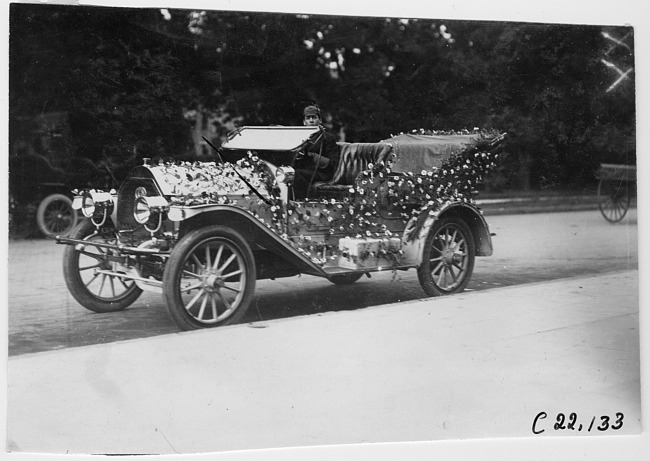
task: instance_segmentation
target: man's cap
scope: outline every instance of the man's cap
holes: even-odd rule
[[[304,117],[309,116],[316,116],[321,117],[321,113],[319,108],[318,107],[314,105],[310,105],[310,106],[305,107],[303,111],[303,115]]]

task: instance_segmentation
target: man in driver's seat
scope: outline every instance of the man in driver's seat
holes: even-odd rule
[[[294,193],[296,198],[305,198],[308,194],[309,187],[317,182],[322,182],[330,180],[333,176],[339,161],[340,151],[336,136],[322,130],[314,140],[306,145],[303,150],[303,155],[299,156],[294,164],[295,172]],[[322,124],[321,111],[317,106],[311,105],[304,108],[303,113],[303,124],[306,126],[318,126]]]

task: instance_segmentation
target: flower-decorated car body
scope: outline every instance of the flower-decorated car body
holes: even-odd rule
[[[349,168],[333,182],[311,185],[309,198],[293,200],[294,161],[308,141],[321,134],[319,127],[244,127],[231,134],[217,151],[213,162],[147,162],[133,169],[118,191],[78,190],[73,205],[87,217],[69,237],[58,237],[57,242],[69,245],[64,252],[64,275],[70,292],[81,305],[98,313],[126,309],[145,290],[162,293],[167,311],[183,330],[230,324],[242,318],[253,296],[256,280],[306,274],[319,276],[338,284],[352,283],[369,272],[415,269],[425,294],[432,296],[461,292],[470,280],[475,256],[491,256],[492,246],[488,225],[474,204],[475,186],[494,164],[496,146],[503,136],[495,132],[486,133],[425,136],[414,134],[402,135],[374,144],[341,144],[341,168]]]

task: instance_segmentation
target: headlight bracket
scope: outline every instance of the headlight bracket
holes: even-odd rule
[[[169,208],[169,204],[165,198],[160,196],[154,196],[150,197],[146,196],[139,196],[135,201],[133,215],[136,222],[141,225],[153,235],[155,233],[159,231],[162,226],[163,220]]]
[[[98,228],[104,225],[109,215],[113,212],[114,206],[114,197],[110,192],[106,192],[94,190],[87,190],[82,193],[81,198],[81,211],[84,216],[91,219],[92,223]]]

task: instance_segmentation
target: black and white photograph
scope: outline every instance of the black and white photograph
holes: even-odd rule
[[[641,179],[648,164],[646,92],[648,19],[627,0],[614,3],[552,0],[543,5],[469,1],[383,5],[334,1],[322,6],[287,0],[273,3],[189,0],[185,2],[14,1],[6,4],[6,217],[6,355],[4,456],[15,457],[160,455],[231,460],[432,459],[642,459],[647,450],[647,320],[639,310],[649,300],[643,285],[648,194]]]

